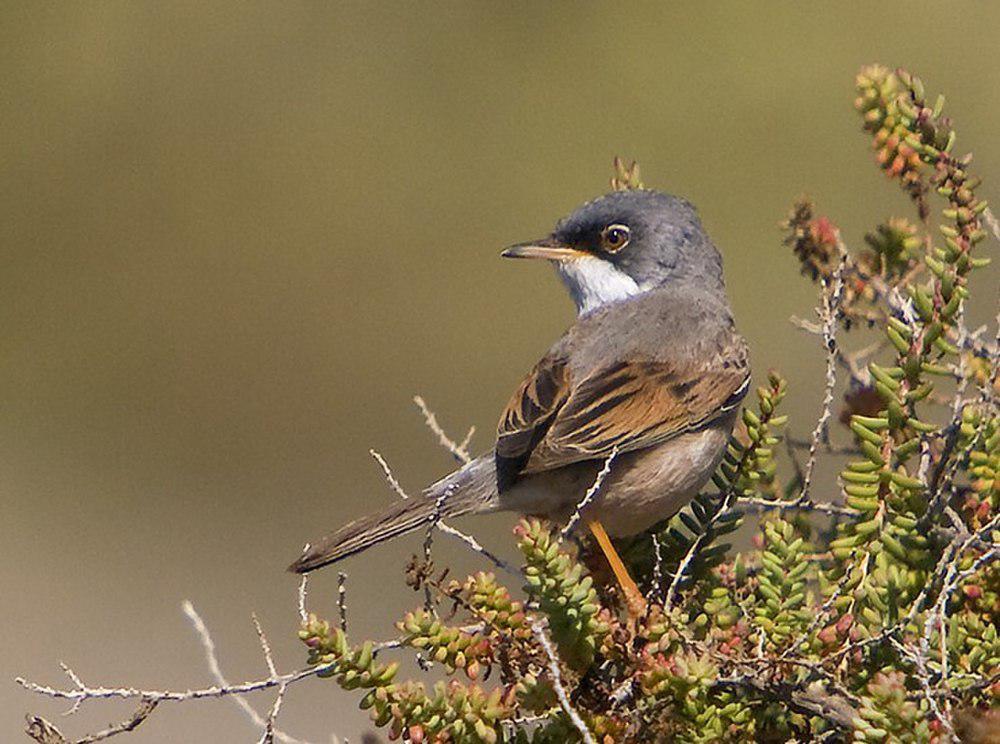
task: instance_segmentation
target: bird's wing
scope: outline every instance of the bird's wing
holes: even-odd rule
[[[565,361],[558,353],[551,353],[537,363],[513,395],[502,414],[499,425],[495,453],[498,487],[501,492],[511,485],[525,468],[538,444],[547,434],[557,414],[565,404],[571,392],[569,371]]]
[[[749,386],[749,371],[745,354],[733,354],[734,349],[725,349],[707,364],[683,365],[660,360],[620,360],[574,381],[566,364],[557,357],[546,357],[534,368],[513,397],[501,417],[495,454],[500,492],[514,483],[521,474],[549,470],[580,461],[607,458],[613,452],[622,453],[659,444],[677,435],[703,427],[740,404]],[[742,352],[742,339],[733,339]]]

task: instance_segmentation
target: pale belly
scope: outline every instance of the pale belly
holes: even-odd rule
[[[587,518],[600,520],[609,534],[617,538],[635,534],[672,515],[695,496],[715,471],[722,457],[734,420],[733,415],[702,430],[681,435],[659,446],[617,457],[595,498],[583,512],[580,526],[585,527]],[[562,522],[568,519],[583,498],[603,464],[588,462],[525,477],[500,497],[501,508],[540,515]]]

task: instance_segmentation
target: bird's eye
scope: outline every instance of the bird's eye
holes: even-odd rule
[[[630,230],[628,226],[620,224],[613,224],[606,227],[601,234],[601,239],[602,247],[606,252],[615,253],[623,249],[628,243],[630,239]]]

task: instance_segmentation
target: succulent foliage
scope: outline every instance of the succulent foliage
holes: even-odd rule
[[[965,325],[971,275],[990,263],[983,251],[991,218],[968,157],[954,154],[956,136],[940,97],[930,100],[919,78],[874,65],[859,72],[855,105],[880,167],[915,202],[915,220],[891,215],[844,255],[838,227],[806,199],[796,203],[784,225],[786,246],[823,293],[840,282],[832,324],[839,337],[817,348],[845,363],[844,409],[809,447],[782,446],[784,379],[772,372],[758,391],[756,406],[747,406],[712,484],[669,521],[619,547],[646,588],[646,611],[637,617],[595,584],[579,546],[546,522],[526,518],[515,530],[523,562],[523,601],[490,573],[437,586],[440,612],[418,609],[401,619],[394,647],[415,648],[446,677],[432,686],[397,679],[397,669],[372,642],[355,645],[326,622],[311,616],[300,633],[313,663],[346,690],[355,690],[387,736],[413,742],[867,741],[947,742],[992,719],[1000,702],[1000,430],[997,344]],[[799,457],[825,457],[829,437],[850,452],[835,482],[817,475],[806,495]],[[749,549],[736,554],[726,542],[750,509],[762,513]],[[614,189],[642,188],[637,165],[615,160]],[[850,332],[868,327],[880,338],[862,348]],[[552,658],[539,640],[539,630],[551,639]]]

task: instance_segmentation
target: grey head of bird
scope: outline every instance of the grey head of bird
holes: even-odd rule
[[[683,283],[713,294],[724,295],[721,257],[704,230],[694,207],[684,199],[653,190],[641,189],[613,192],[584,204],[558,223],[549,236],[509,247],[501,255],[512,258],[542,258],[553,263],[581,314],[611,302],[615,302],[672,283]]]

